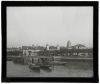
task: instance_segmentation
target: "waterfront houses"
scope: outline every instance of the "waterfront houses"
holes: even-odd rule
[[[86,58],[93,58],[93,48],[88,48],[84,45],[80,44],[75,45],[71,45],[71,41],[68,41],[67,44],[66,48],[65,46],[58,46],[60,45],[55,46],[46,44],[46,45],[45,47],[41,46],[34,46],[36,45],[28,46],[23,46],[18,48],[14,48],[10,47],[12,48],[7,48],[7,59],[13,60],[13,59],[17,60],[16,59],[20,60],[21,57],[21,61],[22,60],[26,63],[31,60],[32,57],[41,56],[43,57],[44,56],[48,57],[53,56],[54,58],[58,58],[57,57],[61,59],[61,57],[65,57],[78,58],[76,57],[81,58],[79,57]]]

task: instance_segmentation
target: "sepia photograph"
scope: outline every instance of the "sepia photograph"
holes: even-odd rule
[[[21,77],[28,78],[32,77],[41,78],[55,78],[53,77],[60,78],[66,77],[73,78],[93,78],[94,76],[94,65],[93,61],[94,57],[93,50],[93,32],[94,24],[93,26],[94,19],[93,14],[94,14],[93,10],[94,10],[93,6],[7,6],[6,9],[6,36],[7,41],[6,46],[6,77],[16,78]]]

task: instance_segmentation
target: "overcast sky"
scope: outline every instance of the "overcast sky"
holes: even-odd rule
[[[88,47],[92,47],[93,45],[93,7],[89,7],[90,6],[86,7],[7,7],[7,46],[10,47],[18,47],[24,45],[33,45],[31,44],[44,46],[47,44],[51,45],[55,45],[59,44],[61,46],[66,46],[67,41],[70,40],[72,44],[73,45],[78,44],[78,43],[86,45]]]

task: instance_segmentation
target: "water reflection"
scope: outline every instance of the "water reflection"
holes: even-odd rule
[[[46,72],[52,72],[52,69],[49,67],[40,67],[40,69],[44,70]]]
[[[30,68],[30,72],[40,73],[40,69],[33,69],[35,70],[31,69]]]
[[[81,64],[83,63],[80,63],[76,64],[78,63],[73,63],[71,62],[66,65],[62,66],[61,65],[59,66],[55,66],[51,68],[43,67],[42,67],[38,69],[30,69],[28,65],[25,65],[15,64],[11,61],[8,61],[7,64],[7,76],[10,77],[92,77],[93,75],[93,67],[92,63],[85,63]]]

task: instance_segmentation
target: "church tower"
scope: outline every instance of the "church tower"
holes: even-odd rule
[[[67,49],[71,47],[71,41],[68,41],[67,44]]]

